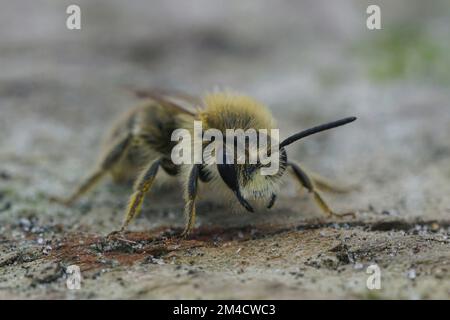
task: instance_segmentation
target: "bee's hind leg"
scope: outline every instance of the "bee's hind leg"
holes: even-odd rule
[[[312,193],[315,201],[325,214],[329,217],[333,216],[342,217],[347,216],[351,216],[355,217],[355,214],[352,212],[340,214],[333,211],[327,204],[320,194],[316,189],[313,182],[313,179],[308,176],[304,170],[297,164],[292,162],[288,162],[288,164],[292,169],[295,176],[299,181],[302,185],[304,187],[311,193]]]
[[[56,200],[65,204],[66,205],[71,205],[103,178],[104,175],[109,172],[112,167],[120,160],[127,149],[130,143],[132,137],[129,135],[117,142],[105,155],[101,160],[99,165],[75,191],[69,198],[60,200],[56,199]]]
[[[354,185],[348,186],[343,186],[336,183],[314,172],[307,171],[303,167],[303,171],[307,173],[307,174],[313,182],[314,186],[321,191],[326,192],[342,194],[351,192],[358,189],[358,186]]]

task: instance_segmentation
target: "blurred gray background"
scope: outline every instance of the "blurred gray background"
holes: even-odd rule
[[[450,211],[450,1],[269,1],[142,1],[37,1],[1,1],[0,7],[0,230],[6,254],[37,243],[20,228],[22,218],[43,225],[62,225],[60,232],[39,234],[47,243],[69,232],[107,233],[120,223],[128,191],[108,184],[98,188],[77,207],[69,209],[48,202],[48,195],[67,195],[94,164],[103,133],[120,113],[139,103],[126,88],[154,88],[177,89],[193,94],[201,94],[216,89],[232,89],[253,96],[269,106],[277,120],[283,137],[306,127],[350,115],[358,116],[358,121],[344,129],[313,137],[290,149],[290,155],[315,171],[348,185],[355,184],[360,188],[351,194],[326,196],[337,211],[358,210],[362,221],[388,219],[436,221],[446,227]],[[273,212],[259,216],[229,216],[224,208],[199,214],[198,225],[219,224],[222,220],[231,225],[296,222],[306,218],[320,217],[320,213],[307,198],[297,198],[295,186],[288,182],[284,195]],[[154,199],[131,229],[145,230],[164,225],[182,225],[180,192]],[[335,286],[325,290],[309,282],[291,292],[283,286],[289,279],[280,277],[279,297],[304,297],[305,292],[317,297],[362,297],[358,290]],[[433,286],[435,296],[448,297],[449,289],[430,273],[431,280],[413,288],[401,282],[396,291],[384,291],[385,297],[422,298]],[[262,276],[242,297],[253,297],[256,291],[268,298],[274,291],[262,285],[273,268],[255,262],[254,270]],[[12,268],[3,274],[1,297],[27,296],[27,284],[23,283],[14,289],[9,276],[17,270]],[[381,6],[382,30],[369,31],[366,27],[366,8],[370,3]],[[72,3],[81,6],[81,30],[67,30],[65,9]],[[436,246],[429,251],[434,265],[441,266],[449,257],[448,247]],[[240,297],[233,287],[220,296],[214,288],[198,289],[202,297]],[[211,275],[219,287],[229,280],[210,260],[204,267],[217,273]],[[65,297],[54,282],[51,288],[32,293],[46,297],[53,290]],[[142,297],[174,297],[170,290],[159,294],[147,292]],[[291,261],[279,264],[282,271],[302,262]],[[411,262],[400,268],[402,274],[419,263]],[[412,256],[409,246],[402,259]],[[379,260],[388,257],[390,253],[382,251]],[[441,236],[447,237],[448,229],[443,228]],[[169,279],[172,271],[161,270]],[[414,246],[419,239],[414,238],[409,245]],[[103,297],[113,297],[114,293],[104,293]],[[320,280],[327,277],[317,270]],[[380,235],[371,234],[377,242]],[[130,297],[129,292],[117,297]]]

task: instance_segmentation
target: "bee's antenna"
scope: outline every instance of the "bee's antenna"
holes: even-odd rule
[[[356,120],[358,118],[354,117],[348,117],[343,119],[332,122],[327,123],[317,126],[310,128],[295,134],[287,138],[279,144],[280,149],[288,145],[289,145],[298,140],[313,134],[323,131],[331,129],[347,124]]]

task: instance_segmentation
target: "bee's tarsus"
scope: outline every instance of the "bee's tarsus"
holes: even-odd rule
[[[118,235],[122,233],[123,233],[124,229],[120,228],[122,229],[116,230],[111,232],[106,235],[106,238],[109,239]]]
[[[63,205],[64,206],[69,207],[73,205],[73,201],[70,198],[66,199],[55,196],[51,196],[47,199],[51,202]]]
[[[356,218],[356,213],[354,212],[337,213],[336,213],[332,211],[331,213],[330,211],[330,217],[333,216],[337,217],[338,218],[342,218],[350,216],[353,218]]]

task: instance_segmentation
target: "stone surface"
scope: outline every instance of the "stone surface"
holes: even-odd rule
[[[82,11],[82,31],[70,31],[65,28],[65,8],[70,3],[39,0],[10,2],[0,5],[0,299],[31,298],[246,298],[449,298],[450,159],[449,2],[381,1],[383,30],[369,32],[365,27],[367,3],[356,1],[226,1],[151,1],[79,1]],[[320,174],[355,188],[349,194],[324,194],[335,211],[358,211],[357,218],[325,219],[305,192],[300,192],[289,177],[273,210],[249,214],[216,202],[218,195],[213,192],[202,197],[198,210],[197,230],[188,241],[171,238],[183,225],[181,189],[175,184],[149,194],[142,213],[124,236],[106,240],[105,235],[119,227],[130,188],[105,181],[70,209],[49,200],[54,196],[66,196],[94,165],[103,134],[117,115],[138,103],[126,88],[175,88],[195,94],[213,90],[216,86],[241,91],[257,98],[271,107],[284,136],[312,125],[350,115],[360,118],[354,124],[310,138],[289,149],[289,155]],[[67,267],[76,264],[82,269],[81,290],[67,290]],[[366,268],[376,263],[381,269],[381,290],[368,290]]]

